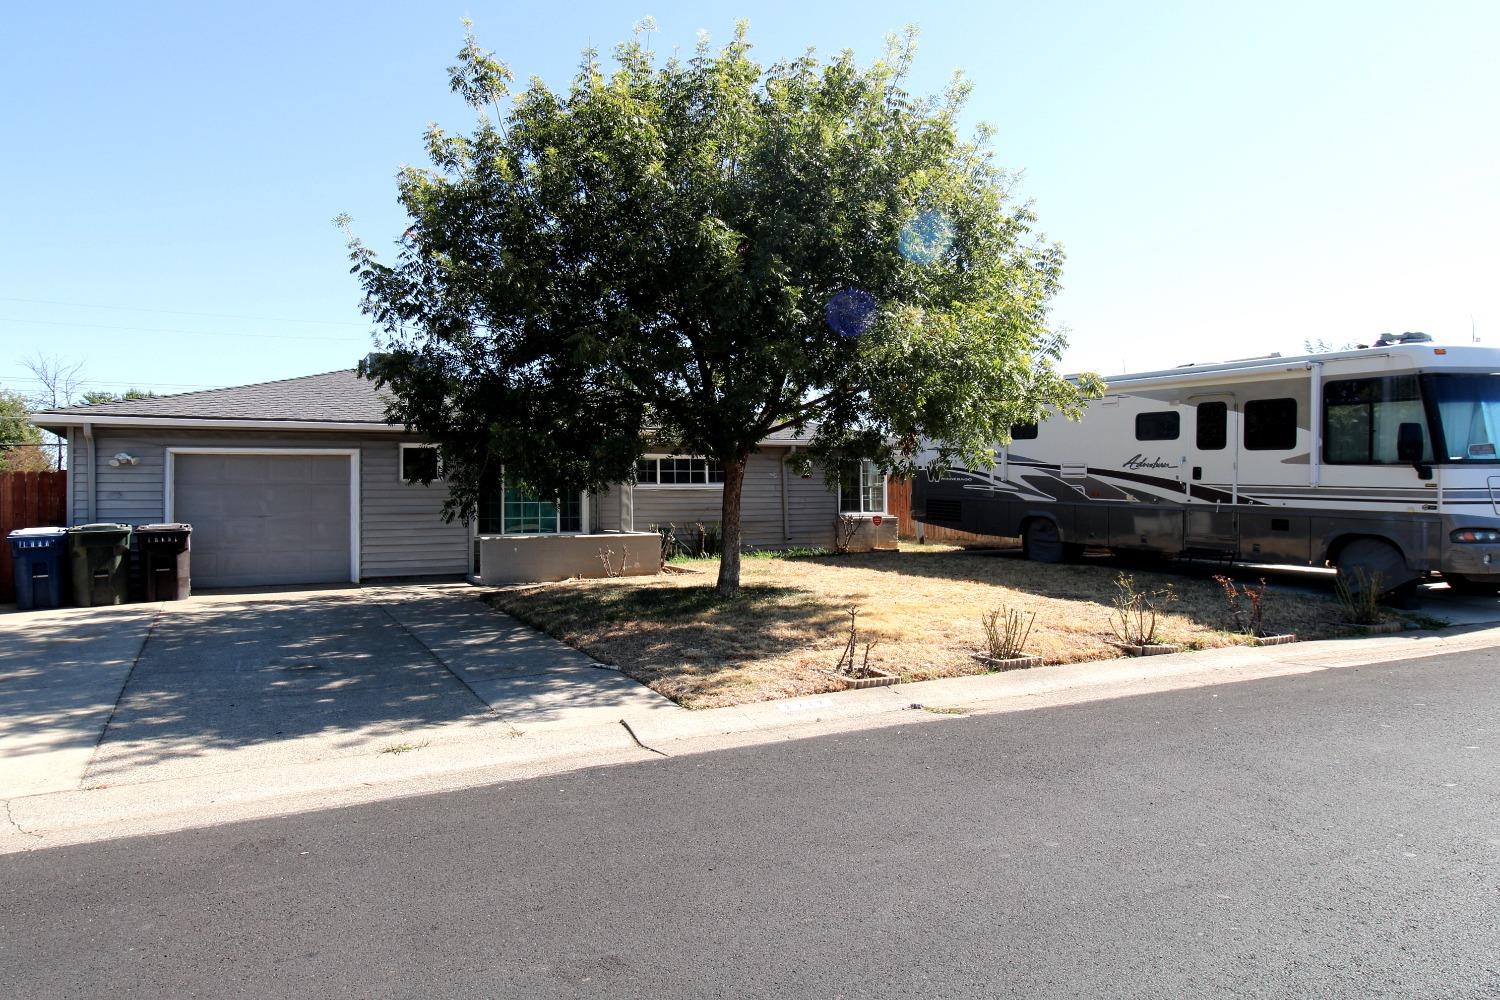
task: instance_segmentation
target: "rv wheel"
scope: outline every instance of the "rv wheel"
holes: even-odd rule
[[[1366,538],[1352,541],[1339,552],[1334,564],[1339,577],[1351,591],[1357,592],[1371,583],[1377,586],[1383,596],[1398,592],[1406,585],[1414,581],[1414,575],[1408,568],[1400,551],[1389,542]]]
[[[1048,519],[1038,518],[1027,523],[1023,541],[1024,551],[1028,559],[1042,563],[1058,563],[1063,562],[1068,548],[1062,543],[1055,523]]]

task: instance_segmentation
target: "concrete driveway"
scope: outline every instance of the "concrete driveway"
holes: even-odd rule
[[[0,614],[0,798],[290,765],[345,755],[410,752],[441,733],[441,738],[509,739],[536,725],[580,725],[620,719],[622,711],[681,712],[677,706],[629,678],[485,606],[469,586],[453,585],[210,595],[179,603]]]

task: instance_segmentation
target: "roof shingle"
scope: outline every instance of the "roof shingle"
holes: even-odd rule
[[[385,426],[385,398],[372,382],[360,378],[350,369],[257,384],[205,390],[127,401],[65,407],[42,411],[39,415],[56,414],[175,419],[282,421],[289,422],[368,423]]]

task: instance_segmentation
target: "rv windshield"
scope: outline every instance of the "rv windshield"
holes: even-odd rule
[[[1440,426],[1444,460],[1451,462],[1494,462],[1500,459],[1497,449],[1500,438],[1500,374],[1463,374],[1453,373],[1424,376],[1424,389],[1434,418]]]

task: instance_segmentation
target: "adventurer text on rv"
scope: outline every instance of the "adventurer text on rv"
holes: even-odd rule
[[[913,491],[913,518],[931,524],[1022,539],[1030,559],[1057,562],[1091,547],[1197,558],[1336,567],[1349,581],[1376,580],[1381,590],[1401,590],[1436,572],[1457,589],[1500,590],[1500,350],[1473,345],[1440,347],[1423,333],[1384,336],[1371,348],[1292,358],[1270,357],[1120,376],[1076,423],[1060,418],[1012,428],[1012,441],[998,450],[992,469],[957,468],[918,476]]]

